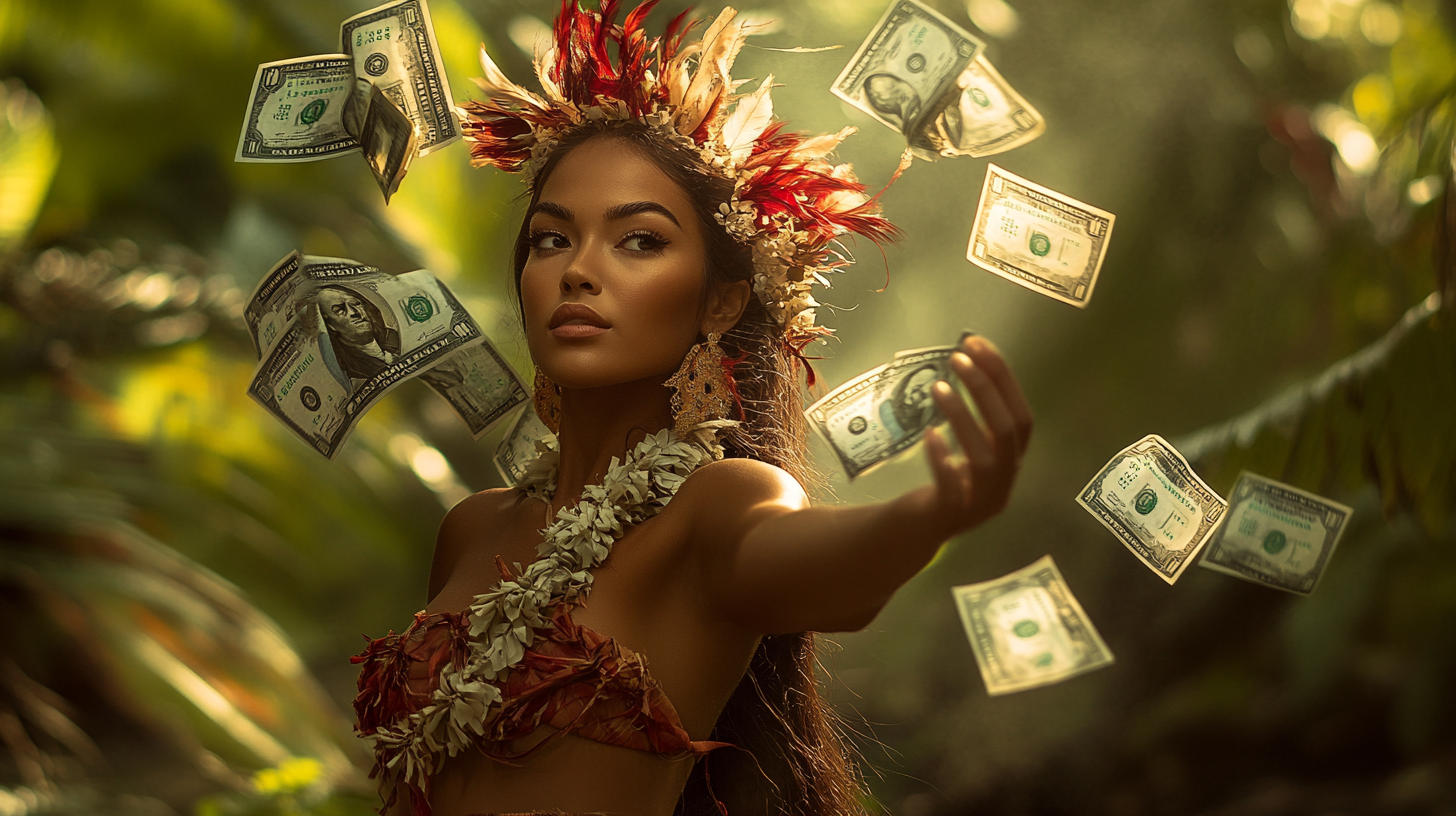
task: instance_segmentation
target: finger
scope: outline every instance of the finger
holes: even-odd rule
[[[970,357],[955,353],[951,358],[951,367],[961,378],[981,412],[982,419],[990,432],[998,462],[1003,466],[1016,467],[1023,449],[1016,423],[995,383],[983,369],[975,364]]]
[[[1018,381],[1008,364],[993,344],[984,338],[970,337],[962,343],[963,350],[985,371],[996,384],[1010,413],[1018,428],[1018,435],[1023,453],[1029,441],[1034,422],[1030,406]]]
[[[964,503],[963,477],[952,460],[948,444],[938,429],[932,428],[926,435],[927,454],[936,484],[938,500],[942,507],[958,508]]]
[[[995,469],[995,455],[985,432],[973,416],[965,402],[957,396],[948,383],[941,381],[936,383],[932,390],[936,403],[953,428],[970,463],[972,480],[977,482],[982,473],[989,473]]]

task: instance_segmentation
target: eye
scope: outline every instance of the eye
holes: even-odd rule
[[[670,243],[665,239],[656,233],[649,231],[641,231],[631,233],[625,237],[619,245],[620,248],[633,252],[653,253],[660,252]]]
[[[570,248],[570,242],[565,236],[557,232],[546,230],[539,230],[531,233],[529,239],[532,251],[552,251]]]

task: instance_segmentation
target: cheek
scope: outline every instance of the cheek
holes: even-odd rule
[[[528,263],[522,273],[519,286],[520,298],[528,332],[539,328],[543,329],[559,298],[557,294],[560,276],[553,277],[538,264]]]
[[[635,270],[636,274],[624,275],[617,285],[617,302],[635,326],[660,335],[664,332],[674,335],[693,336],[698,331],[697,318],[704,282],[702,273],[696,270],[688,262],[664,260],[652,268]]]

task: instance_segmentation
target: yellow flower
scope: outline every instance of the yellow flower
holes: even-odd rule
[[[322,780],[323,764],[316,759],[309,757],[295,757],[284,761],[278,767],[263,769],[254,774],[252,784],[258,793],[272,796],[293,794],[313,786]]]

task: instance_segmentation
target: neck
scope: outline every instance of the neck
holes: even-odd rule
[[[560,454],[554,504],[558,506],[573,503],[587,485],[601,482],[614,456],[620,459],[646,437],[672,425],[670,391],[662,385],[665,377],[651,377],[642,380],[594,389],[562,389],[560,428],[558,435]]]

